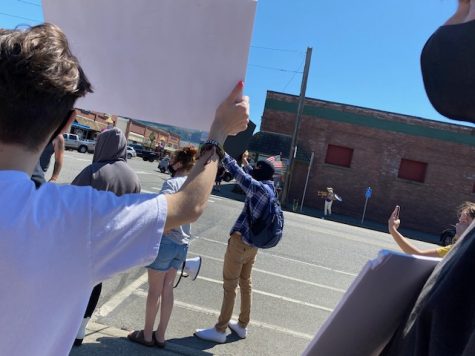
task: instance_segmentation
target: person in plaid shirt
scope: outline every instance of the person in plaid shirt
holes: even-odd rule
[[[223,283],[224,295],[220,314],[216,326],[206,329],[197,329],[194,334],[201,339],[222,343],[226,342],[226,330],[228,326],[241,338],[247,338],[247,326],[250,320],[251,298],[252,291],[251,282],[251,274],[258,250],[249,240],[249,224],[248,211],[252,214],[253,221],[258,218],[269,208],[271,197],[269,192],[274,190],[273,176],[275,169],[270,161],[258,161],[254,169],[248,164],[247,156],[243,155],[243,168],[241,168],[233,158],[225,154],[222,164],[232,175],[246,195],[243,209],[231,230],[223,266]],[[231,320],[236,296],[236,289],[239,282],[241,293],[241,307],[238,321]],[[270,191],[264,185],[271,187]]]

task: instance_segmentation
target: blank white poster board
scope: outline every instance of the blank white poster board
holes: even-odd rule
[[[78,57],[83,68],[94,88],[94,92],[77,101],[76,107],[144,120],[203,130],[209,129],[216,108],[240,80],[244,80],[257,0],[43,0],[44,21],[56,24],[67,34],[73,53]]]
[[[435,258],[409,255],[392,251],[382,250],[376,259],[369,260],[340,301],[337,306],[319,330],[304,352],[303,356],[326,355],[337,356],[360,355],[374,356],[379,355],[389,341],[406,314],[412,307],[425,282],[440,259]]]

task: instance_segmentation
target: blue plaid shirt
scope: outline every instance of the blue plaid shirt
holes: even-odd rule
[[[265,210],[270,208],[270,198],[268,190],[263,186],[266,185],[274,192],[274,184],[272,180],[258,181],[251,177],[252,167],[249,165],[245,166],[244,169],[240,167],[234,159],[227,154],[226,153],[222,163],[226,170],[230,172],[241,188],[245,192],[246,196],[243,209],[237,220],[229,233],[238,232],[242,235],[242,240],[246,243],[252,245],[249,241],[249,234],[248,207],[252,215],[253,220],[259,218]]]

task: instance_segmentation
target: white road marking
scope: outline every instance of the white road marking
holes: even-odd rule
[[[147,175],[151,175],[156,173],[154,173],[142,171],[137,171],[134,173],[138,174]]]
[[[268,329],[274,331],[283,333],[308,340],[312,340],[314,337],[314,335],[307,334],[299,332],[278,326],[258,321],[253,320],[250,321],[250,325]],[[213,309],[206,308],[191,304],[190,304],[175,300],[174,305],[182,308],[193,311],[203,313],[214,315],[215,317],[219,317],[220,311]],[[134,294],[145,297],[147,296],[147,292],[140,290],[136,290]],[[238,319],[238,315],[233,315],[234,319]]]
[[[253,272],[257,272],[289,280],[317,287],[334,291],[342,293],[345,293],[346,290],[325,285],[317,283],[296,278],[284,275],[277,273],[267,271],[254,267],[252,268]],[[224,262],[224,260],[219,258],[216,258],[211,256],[200,254],[195,253],[191,251],[189,251],[190,254],[203,257],[204,258],[220,262]]]
[[[215,203],[215,201],[213,200],[208,199],[208,202],[211,203]]]
[[[290,262],[302,264],[326,270],[337,273],[354,277],[358,274],[343,271],[337,270],[324,266],[311,263],[293,259],[266,252],[260,251],[259,254],[262,254],[278,258],[283,259]],[[202,237],[201,236],[201,240],[203,240],[227,246],[227,242],[224,242],[206,238]]]
[[[263,295],[277,299],[278,299],[296,304],[307,306],[316,309],[322,310],[328,312],[332,312],[333,310],[334,309],[318,305],[283,296],[272,293],[266,292],[260,290],[252,289],[252,293]],[[217,280],[205,277],[198,276],[197,279],[203,280],[209,282],[222,285],[222,281]]]
[[[146,189],[141,189],[141,193],[156,194],[158,193],[154,191],[144,190]]]
[[[113,311],[117,308],[117,306],[121,303],[136,290],[143,284],[148,282],[148,278],[147,273],[144,273],[133,282],[112,297],[107,303],[103,304],[97,312],[96,312],[99,316],[106,317]]]
[[[151,187],[152,189],[160,191],[162,189],[159,187]]]

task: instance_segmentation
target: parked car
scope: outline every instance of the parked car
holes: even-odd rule
[[[148,148],[147,148],[140,144],[129,144],[130,147],[134,148],[137,157],[141,157],[144,161],[148,161],[153,162],[159,158],[158,153],[155,152]]]
[[[143,150],[141,156],[144,161],[148,161],[153,162],[159,159],[159,156],[157,152],[148,149],[144,149],[146,150]]]
[[[95,149],[96,142],[92,140],[84,140],[80,139],[78,135],[75,134],[65,133],[63,135],[65,143],[65,148],[68,149],[76,150],[81,153],[85,153],[88,152],[93,153]]]
[[[130,146],[127,146],[127,154],[126,152],[127,159],[130,159],[137,156],[137,154],[134,148]]]
[[[168,156],[166,156],[162,158],[159,163],[158,168],[159,169],[161,173],[165,173],[167,171],[170,160],[170,157]]]
[[[455,227],[450,227],[446,229],[442,231],[442,232],[440,235],[439,244],[443,246],[446,246],[454,243],[454,239],[456,232]]]

